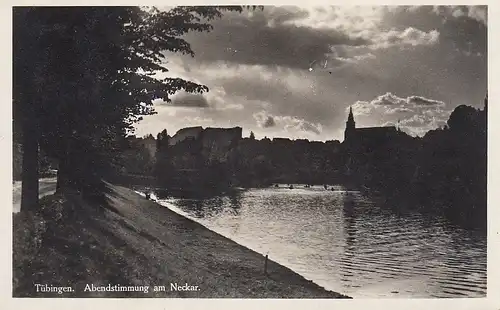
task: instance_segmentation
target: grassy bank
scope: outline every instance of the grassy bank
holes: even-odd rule
[[[325,290],[290,270],[272,261],[268,262],[268,275],[264,275],[264,257],[204,227],[138,195],[129,189],[110,185],[107,206],[98,208],[87,204],[76,194],[55,195],[42,198],[41,210],[37,214],[29,213],[14,214],[13,285],[13,297],[178,297],[201,298],[340,298],[345,296]],[[86,284],[97,286],[149,286],[148,292],[85,292]],[[36,292],[35,284],[70,287],[73,291],[60,294]],[[171,291],[171,283],[186,284],[200,287],[194,291]],[[165,292],[154,292],[154,286],[165,286]]]

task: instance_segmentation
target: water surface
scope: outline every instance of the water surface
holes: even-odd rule
[[[375,198],[356,191],[348,191],[340,185],[326,191],[323,187],[304,188],[297,185],[294,189],[282,188],[250,189],[204,199],[160,197],[160,203],[243,245],[263,254],[269,254],[270,258],[292,269],[307,278],[328,289],[346,294],[355,298],[376,297],[486,297],[486,236],[454,226],[442,217],[425,215],[409,210],[404,206],[389,206]]]

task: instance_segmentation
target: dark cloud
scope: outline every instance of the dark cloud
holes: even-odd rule
[[[301,130],[306,131],[314,133],[318,135],[322,133],[321,127],[320,127],[317,125],[307,122],[302,122],[300,125],[300,129],[303,129]]]
[[[417,28],[425,31],[429,31],[433,29],[439,29],[440,35],[440,41],[446,46],[450,46],[453,50],[457,50],[468,56],[486,55],[487,51],[487,6],[428,6],[408,7],[404,6],[400,7],[396,7],[387,13],[383,22],[383,28],[388,29],[392,28],[401,29],[408,26]]]
[[[266,112],[262,111],[261,112],[255,113],[253,114],[253,118],[254,118],[258,126],[262,128],[266,128],[265,125],[265,124],[270,116],[272,119],[272,116],[268,115]],[[274,122],[274,119],[273,120]]]
[[[283,7],[275,8],[266,7],[263,12],[255,12],[252,17],[248,17],[231,14],[219,21],[214,22],[214,31],[203,36],[194,34],[188,36],[188,40],[192,45],[197,60],[211,62],[221,60],[244,64],[260,64],[272,66],[283,66],[293,68],[307,69],[313,60],[324,59],[326,54],[332,53],[332,46],[340,45],[351,46],[362,46],[372,43],[365,39],[352,37],[346,33],[330,29],[315,29],[303,26],[298,26],[284,22],[288,20],[307,15],[306,11],[292,11]]]
[[[172,102],[167,105],[170,105],[180,107],[204,108],[209,107],[210,106],[206,98],[201,94],[181,93],[172,99]]]
[[[302,10],[298,7],[294,6],[283,6],[279,7],[273,7],[269,11],[270,7],[267,7],[266,10],[270,24],[282,24],[288,21],[302,18],[306,18],[310,15],[306,10]]]
[[[443,106],[444,104],[444,102],[436,100],[426,98],[419,96],[411,96],[407,98],[408,103],[417,105],[418,106]]]
[[[276,122],[273,116],[272,115],[268,115],[266,112],[262,111],[261,112],[255,113],[253,116],[257,123],[259,127],[264,128],[269,128],[274,127],[276,126]]]
[[[433,6],[433,12],[438,15],[442,17],[446,21],[456,19],[469,19],[487,26],[487,6],[483,5],[475,6],[466,6],[452,5],[450,6]]]
[[[455,49],[463,53],[467,56],[483,56],[487,54],[487,29],[486,24],[477,21],[477,20],[463,16],[455,18],[445,19],[443,27],[443,33],[442,37],[444,41],[448,43]],[[457,29],[461,29],[458,32]]]
[[[264,111],[259,111],[261,112],[254,113],[253,116],[257,123],[258,127],[263,128],[272,128],[276,127],[279,129],[283,129],[288,132],[297,133],[297,132],[308,133],[306,132],[313,133],[319,136],[322,132],[322,128],[321,124],[309,122],[301,118],[296,117],[287,115],[285,116],[281,115],[277,115],[273,116]]]
[[[276,125],[274,118],[272,116],[268,116],[264,123],[263,122],[263,127],[266,128],[277,126]]]

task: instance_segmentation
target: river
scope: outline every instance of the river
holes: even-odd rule
[[[242,190],[233,193],[204,199],[159,197],[159,203],[202,224],[208,228],[262,254],[268,254],[270,258],[290,268],[307,278],[328,289],[349,295],[355,298],[486,297],[486,236],[480,233],[463,229],[436,215],[431,216],[412,211],[404,206],[388,206],[377,199],[357,191],[347,191],[343,186],[333,186],[333,190],[326,190],[322,187],[306,188],[297,185],[293,190],[286,187]]]

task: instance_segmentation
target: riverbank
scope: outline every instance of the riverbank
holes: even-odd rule
[[[78,194],[55,195],[43,197],[41,210],[38,214],[24,213],[14,214],[13,297],[175,297],[198,298],[341,298],[346,296],[326,290],[289,269],[270,260],[267,267],[268,275],[264,274],[264,257],[206,228],[201,225],[140,196],[127,188],[109,185],[108,206],[96,208],[82,201]],[[85,291],[87,284],[97,286],[149,286],[148,292],[120,291]],[[57,287],[71,287],[72,291],[59,294],[55,292],[37,292],[35,284]],[[192,291],[170,290],[176,284],[180,286],[187,284],[198,288]],[[165,286],[165,291],[154,292],[154,286]]]

